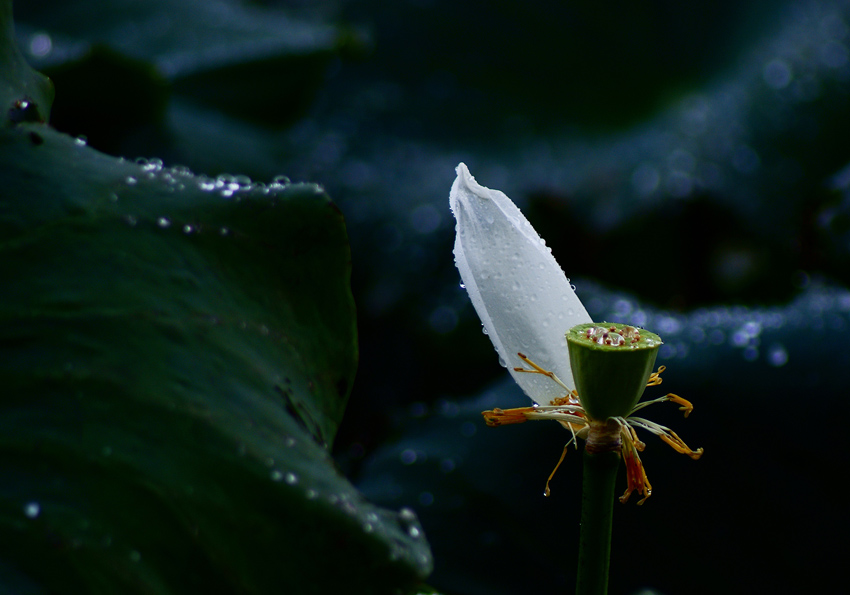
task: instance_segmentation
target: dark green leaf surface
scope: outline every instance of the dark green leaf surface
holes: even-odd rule
[[[157,162],[133,163],[110,158],[41,125],[20,125],[3,131],[0,141],[3,186],[0,195],[0,274],[4,286],[0,309],[0,373],[2,388],[0,424],[0,560],[17,570],[16,578],[55,591],[157,592],[325,592],[338,588],[380,592],[428,571],[431,558],[412,513],[392,513],[370,506],[335,470],[327,450],[341,417],[357,361],[353,303],[348,287],[349,255],[342,217],[317,185],[254,184],[246,179],[197,177],[182,169],[165,169]]]

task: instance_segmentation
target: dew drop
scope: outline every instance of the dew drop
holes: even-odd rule
[[[171,221],[168,218],[164,217],[159,217],[157,220],[157,225],[162,228],[167,228],[171,225]]]
[[[775,367],[780,367],[786,364],[788,360],[788,353],[782,344],[773,344],[768,351],[767,357],[770,364]]]
[[[74,139],[74,143],[78,146],[86,146],[87,144],[87,138],[84,134],[79,136]]]
[[[24,513],[27,518],[34,519],[38,517],[40,513],[40,505],[36,502],[28,502],[24,507]]]
[[[190,234],[194,233],[195,229],[192,225],[188,224],[187,224],[185,225],[184,225],[182,230],[184,234]]]
[[[287,437],[285,441],[285,445],[290,448],[294,446],[296,444],[296,440],[295,439],[291,437]]]
[[[410,465],[416,462],[417,458],[416,452],[412,449],[405,449],[399,454],[402,464],[406,465]]]
[[[129,215],[125,217],[126,220],[129,225],[134,227],[137,225],[138,221],[136,217],[131,215]]]
[[[318,493],[313,489],[310,489],[306,490],[305,495],[308,500],[313,500],[318,497]]]
[[[416,539],[417,539],[421,536],[421,532],[417,527],[413,526],[411,526],[408,530],[408,534],[411,538]]]
[[[289,485],[294,485],[298,482],[298,478],[297,477],[294,473],[290,472],[287,472],[284,477],[284,481]]]
[[[272,185],[285,186],[290,184],[290,179],[286,176],[281,175],[275,176],[272,180]]]
[[[374,529],[373,525],[369,523],[364,523],[363,526],[363,531],[366,533],[371,533],[375,530]]]
[[[282,473],[278,470],[273,470],[270,474],[271,479],[276,482],[281,481],[283,478],[283,473]]]
[[[133,185],[137,184],[137,180],[135,177],[131,176],[127,176],[125,179],[125,183],[128,185]]]

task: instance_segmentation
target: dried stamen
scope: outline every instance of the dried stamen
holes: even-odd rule
[[[544,495],[545,497],[549,497],[551,493],[549,486],[550,482],[563,461],[565,457],[570,443],[568,442],[565,446],[558,462],[548,478],[545,486]],[[574,435],[573,440],[576,439]]]

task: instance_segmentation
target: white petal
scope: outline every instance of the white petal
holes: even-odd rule
[[[516,381],[529,397],[539,404],[548,405],[553,398],[563,396],[564,392],[555,382],[542,375],[514,372],[513,367],[524,367],[516,353],[521,352],[544,369],[551,370],[570,388],[574,388],[565,335],[567,330],[577,324],[592,322],[590,318],[549,249],[512,201],[504,193],[480,186],[462,162],[457,168],[457,177],[451,189],[450,204],[457,222],[454,252],[457,267],[475,308],[500,357],[500,363],[507,366]]]

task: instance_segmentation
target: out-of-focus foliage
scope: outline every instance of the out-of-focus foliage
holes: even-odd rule
[[[446,199],[458,161],[467,162],[481,184],[502,190],[518,202],[563,265],[593,317],[645,325],[667,341],[658,360],[669,367],[663,387],[695,401],[695,414],[674,426],[691,445],[706,447],[704,459],[692,464],[649,438],[644,459],[656,492],[644,507],[616,511],[612,590],[624,592],[648,586],[669,593],[829,590],[839,578],[840,550],[821,546],[850,527],[833,478],[849,462],[836,433],[811,433],[800,420],[814,400],[831,421],[847,412],[840,372],[848,362],[839,340],[850,324],[846,197],[850,128],[850,5],[842,1],[631,3],[626,7],[584,7],[564,2],[332,1],[223,2],[210,11],[191,2],[164,1],[156,3],[112,2],[89,26],[82,11],[55,20],[40,1],[20,6],[19,36],[28,58],[56,75],[59,113],[63,92],[93,101],[109,93],[60,82],[63,68],[92,68],[94,80],[121,80],[115,70],[148,74],[126,76],[152,98],[132,112],[147,115],[141,124],[122,113],[124,103],[103,100],[91,118],[63,125],[115,154],[158,157],[215,174],[237,171],[268,179],[279,173],[323,182],[345,214],[351,238],[361,337],[361,367],[336,447],[338,459],[369,497],[393,506],[411,505],[419,511],[436,556],[433,583],[447,591],[496,594],[571,585],[578,474],[571,455],[555,480],[551,500],[539,494],[566,438],[557,427],[484,428],[477,411],[527,402],[514,386],[497,384],[503,374],[450,261],[453,226]],[[172,48],[193,47],[182,31],[210,31],[222,41],[234,27],[210,16],[217,9],[258,30],[279,22],[282,39],[306,28],[332,32],[312,54],[312,92],[287,119],[267,107],[250,113],[232,107],[234,94],[247,106],[286,105],[272,83],[287,72],[284,59],[259,60],[232,47],[227,69],[188,51],[208,86],[163,67]]]

